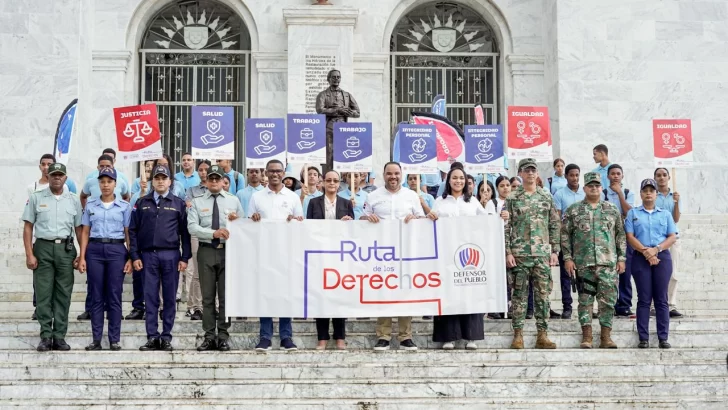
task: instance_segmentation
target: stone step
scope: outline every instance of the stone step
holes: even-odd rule
[[[420,410],[426,409],[449,410],[492,408],[537,408],[541,410],[583,410],[625,408],[641,409],[646,408],[655,409],[698,408],[702,410],[724,410],[726,397],[720,396],[702,396],[698,398],[684,397],[677,398],[617,396],[611,396],[607,398],[524,398],[452,398],[440,397],[429,399],[407,399],[407,403],[395,398],[382,398],[371,400],[367,398],[357,399],[346,398],[286,399],[267,398],[263,400],[216,400],[204,398],[187,398],[179,400],[148,398],[136,400],[113,401],[110,405],[99,404],[99,400],[35,400],[29,405],[22,405],[16,401],[0,399],[0,410],[8,410],[48,408],[55,410],[85,410],[94,409],[137,410],[141,408],[168,408],[172,407],[176,410],[198,410],[202,407],[206,410],[278,410],[282,409],[293,410]]]
[[[649,377],[608,379],[584,378],[565,378],[555,381],[523,377],[505,382],[501,379],[437,378],[433,380],[423,380],[415,384],[408,380],[393,380],[385,377],[376,379],[292,380],[273,382],[269,380],[243,379],[221,380],[198,380],[191,384],[182,384],[177,380],[150,380],[145,383],[91,380],[81,384],[66,380],[0,381],[0,397],[24,399],[28,401],[61,399],[66,400],[131,400],[152,397],[176,400],[202,397],[206,400],[249,400],[274,398],[281,402],[286,399],[323,399],[332,397],[365,398],[372,400],[396,397],[401,400],[429,398],[472,398],[505,399],[533,397],[552,399],[567,397],[611,398],[615,392],[628,391],[639,397],[658,396],[665,398],[693,397],[700,394],[728,396],[728,377],[708,377],[698,376],[666,378],[662,376],[654,378]],[[128,384],[135,387],[127,389]]]

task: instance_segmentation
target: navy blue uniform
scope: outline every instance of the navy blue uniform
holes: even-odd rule
[[[139,199],[134,207],[129,231],[131,256],[133,261],[142,260],[144,275],[144,297],[146,308],[146,329],[148,338],[159,339],[157,312],[159,308],[159,295],[160,281],[164,300],[163,313],[163,330],[161,340],[171,341],[172,337],[171,333],[176,313],[176,295],[179,279],[178,264],[180,260],[186,263],[191,257],[191,248],[190,235],[187,229],[187,213],[186,202],[169,192],[163,197],[153,192]],[[182,251],[180,255],[180,240]]]

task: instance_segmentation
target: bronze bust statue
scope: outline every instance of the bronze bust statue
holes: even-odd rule
[[[316,112],[319,114],[325,114],[326,118],[327,156],[327,170],[333,169],[333,131],[334,123],[339,122],[347,122],[349,117],[356,118],[360,117],[360,112],[359,107],[353,96],[349,93],[339,88],[341,77],[341,72],[335,69],[330,71],[327,76],[327,80],[330,86],[325,90],[319,93],[316,100]]]

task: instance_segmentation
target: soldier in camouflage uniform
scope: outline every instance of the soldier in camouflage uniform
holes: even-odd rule
[[[583,334],[581,348],[592,348],[592,309],[595,295],[599,306],[599,320],[601,327],[601,339],[600,348],[618,348],[611,338],[611,330],[617,293],[618,274],[625,272],[626,250],[626,236],[620,211],[612,203],[601,200],[601,177],[599,173],[589,172],[584,175],[584,190],[587,198],[571,205],[565,212],[561,230],[561,248],[566,271],[573,279],[577,274],[580,282],[584,283],[579,292],[578,315]]]
[[[513,288],[512,302],[514,337],[511,348],[516,349],[523,349],[523,329],[527,303],[529,279],[533,282],[535,305],[535,312],[538,333],[536,349],[555,349],[556,345],[549,340],[547,335],[550,306],[549,298],[553,285],[550,266],[558,265],[560,218],[549,193],[536,185],[537,171],[535,159],[527,158],[519,162],[518,170],[523,177],[523,185],[510,195],[506,202],[506,209],[511,217],[505,228],[506,267],[511,268],[509,280]]]

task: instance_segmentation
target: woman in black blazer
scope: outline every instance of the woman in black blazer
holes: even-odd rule
[[[340,176],[337,171],[331,170],[326,173],[324,177],[324,195],[311,199],[307,211],[306,219],[323,219],[349,221],[354,219],[354,213],[351,201],[337,195],[340,184]],[[325,350],[328,340],[330,340],[329,329],[329,318],[316,318],[316,324],[319,343],[315,350]],[[345,318],[332,318],[334,332],[332,337],[335,339],[337,349],[342,350],[346,350],[345,337]]]

